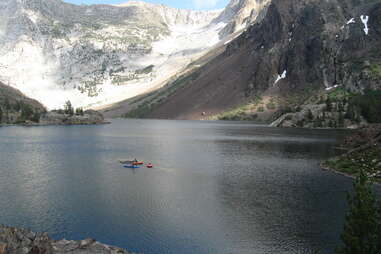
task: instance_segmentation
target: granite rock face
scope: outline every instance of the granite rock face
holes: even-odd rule
[[[248,22],[242,20],[250,16],[253,7],[257,12],[261,5],[253,4],[260,0],[246,0],[239,4],[234,0],[224,12],[230,14],[220,16],[222,10],[208,11],[181,10],[162,5],[146,3],[139,1],[131,1],[118,5],[73,5],[60,0],[0,0],[0,80],[19,89],[28,96],[40,101],[49,109],[55,109],[69,99],[77,107],[95,107],[114,103],[141,94],[158,86],[165,80],[178,73],[195,59],[204,54],[231,32],[237,31],[236,27],[243,28]],[[227,30],[223,36],[218,36],[221,30]],[[230,26],[234,23],[232,29],[223,29]]]
[[[126,254],[130,253],[123,249],[99,243],[93,239],[87,239],[79,241],[59,240],[57,241],[52,239],[45,233],[35,233],[28,230],[8,227],[0,226],[0,254],[61,254],[65,253],[78,254]]]

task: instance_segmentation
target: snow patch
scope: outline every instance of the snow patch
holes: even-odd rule
[[[355,19],[353,18],[351,19],[345,24],[349,25],[350,24],[355,23]]]
[[[368,22],[369,20],[369,16],[361,15],[360,17],[362,22],[364,25],[364,31],[367,36],[369,32]]]
[[[339,87],[339,85],[334,85],[336,86],[328,87],[324,90],[329,91],[335,88]]]
[[[280,75],[278,74],[277,78],[274,84],[274,85],[280,81],[281,80],[286,78],[287,76],[287,70],[284,70],[282,74]]]

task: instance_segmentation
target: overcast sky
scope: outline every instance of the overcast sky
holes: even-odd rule
[[[177,8],[190,9],[206,10],[215,9],[219,9],[223,8],[228,4],[229,0],[143,0],[146,2],[161,4],[165,4],[165,5]],[[63,1],[78,4],[118,4],[128,2],[127,0],[65,0]]]

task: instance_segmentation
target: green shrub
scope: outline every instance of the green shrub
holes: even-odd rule
[[[379,254],[381,249],[381,206],[372,190],[372,186],[365,172],[361,170],[354,183],[354,192],[353,196],[348,193],[347,197],[349,208],[349,210],[346,215],[346,219],[343,233],[340,235],[343,242],[343,246],[336,250],[336,254],[358,254],[362,253],[371,254]]]
[[[381,79],[381,65],[379,64],[373,64],[372,66],[371,64],[370,70],[373,77],[377,79]]]

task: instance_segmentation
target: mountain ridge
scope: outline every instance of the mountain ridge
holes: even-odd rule
[[[141,94],[152,89],[160,88],[168,78],[175,75],[193,61],[203,55],[213,46],[220,42],[228,33],[221,37],[221,32],[230,20],[214,22],[222,11],[203,11],[179,10],[165,6],[133,2],[121,7],[108,5],[75,5],[56,0],[3,0],[0,5],[0,80],[19,89],[29,96],[42,102],[50,109],[57,108],[70,98],[75,106],[88,107],[86,108],[111,104]]]
[[[233,109],[245,118],[269,123],[285,113],[299,113],[285,117],[285,126],[311,127],[350,126],[366,120],[360,113],[361,108],[355,108],[355,121],[344,117],[351,115],[352,107],[361,107],[349,103],[369,89],[376,90],[381,88],[381,78],[379,74],[381,59],[379,52],[381,39],[380,20],[381,2],[377,1],[371,2],[346,0],[323,2],[311,0],[297,1],[291,0],[283,1],[273,0],[266,10],[264,17],[250,26],[239,36],[227,44],[226,49],[214,59],[205,65],[196,78],[186,84],[171,96],[150,107],[140,116],[152,118],[191,119],[210,119]],[[324,100],[334,100],[328,103],[335,108],[327,112]],[[323,105],[318,107],[309,107],[318,104]],[[307,120],[308,114],[313,120]]]

